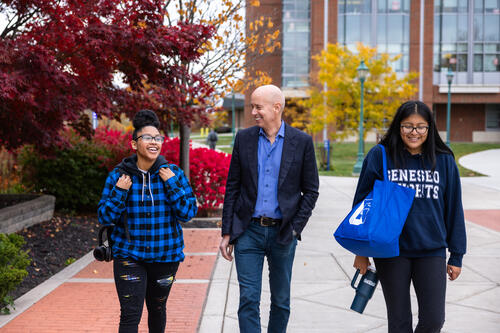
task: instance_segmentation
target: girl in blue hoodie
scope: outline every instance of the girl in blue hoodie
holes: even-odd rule
[[[459,174],[452,151],[444,143],[439,136],[433,116],[427,105],[418,101],[409,101],[399,107],[387,132],[380,142],[387,149],[388,179],[400,185],[415,189],[415,199],[404,226],[399,242],[400,256],[392,258],[373,258],[386,302],[389,333],[413,333],[410,293],[410,283],[413,283],[418,302],[418,323],[414,332],[441,332],[445,317],[446,274],[452,282],[460,275],[463,255],[466,249],[466,236]],[[376,146],[369,151],[364,161],[354,199],[353,206],[362,201],[372,189],[375,179],[383,180],[382,150]],[[356,256],[353,266],[364,274],[370,264],[369,258]],[[451,253],[446,264],[446,248]]]
[[[99,222],[105,225],[114,224],[112,235],[113,268],[115,283],[121,310],[119,332],[137,332],[145,300],[148,311],[148,322],[149,332],[164,332],[166,323],[166,302],[180,262],[184,259],[183,250],[184,246],[182,229],[178,221],[186,222],[196,215],[197,209],[196,199],[186,177],[181,169],[173,164],[169,164],[160,153],[164,138],[159,131],[159,122],[155,112],[148,110],[140,110],[133,119],[134,130],[131,144],[136,154],[126,158],[108,175],[98,208]]]

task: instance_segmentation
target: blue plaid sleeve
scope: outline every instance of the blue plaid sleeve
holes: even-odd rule
[[[108,225],[114,223],[117,221],[126,207],[125,204],[127,195],[127,191],[116,187],[116,183],[119,175],[116,171],[112,171],[108,176],[105,183],[101,198],[98,205],[98,219],[100,223],[104,225]]]
[[[184,222],[191,220],[196,214],[198,209],[197,206],[196,198],[186,177],[181,169],[174,165],[170,165],[169,167],[175,175],[167,180],[165,183],[165,187],[169,203],[173,208],[177,219]]]

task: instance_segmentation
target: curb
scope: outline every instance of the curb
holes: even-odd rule
[[[4,326],[9,322],[28,309],[58,287],[69,280],[72,277],[79,272],[93,261],[94,261],[93,250],[70,265],[26,293],[14,301],[15,306],[15,310],[12,310],[10,314],[6,315],[0,315],[0,328]]]

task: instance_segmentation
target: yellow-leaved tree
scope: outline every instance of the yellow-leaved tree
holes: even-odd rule
[[[353,53],[343,46],[338,44],[329,44],[326,51],[314,57],[319,66],[318,79],[322,86],[326,82],[327,88],[326,92],[315,87],[310,90],[310,98],[297,102],[303,106],[310,109],[310,116],[308,128],[311,133],[318,133],[323,129],[325,121],[330,130],[329,135],[330,139],[341,141],[347,137],[358,133],[360,115],[361,85],[358,77],[357,68],[363,59],[370,72],[364,83],[364,135],[371,130],[375,130],[379,132],[388,125],[400,104],[409,99],[416,93],[417,89],[413,82],[419,74],[412,72],[404,74],[395,72],[390,65],[391,61],[396,61],[400,56],[392,57],[384,53],[377,53],[376,49],[361,44],[357,44],[357,53]]]

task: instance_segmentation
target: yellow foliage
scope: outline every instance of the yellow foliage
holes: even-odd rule
[[[260,6],[260,1],[256,0],[252,0],[250,3],[251,6],[258,7]]]
[[[310,109],[310,122],[307,127],[313,134],[322,131],[326,120],[330,127],[339,129],[329,133],[332,139],[343,139],[352,134],[356,134],[359,126],[360,90],[361,86],[358,77],[357,68],[363,59],[369,70],[369,74],[364,83],[364,119],[365,135],[370,130],[382,131],[387,127],[399,105],[413,96],[418,89],[412,82],[418,75],[411,72],[399,78],[390,66],[390,62],[399,59],[399,56],[391,58],[388,54],[381,53],[377,55],[376,49],[361,44],[357,44],[357,54],[352,53],[345,47],[338,44],[328,44],[327,51],[313,57],[318,62],[319,70],[317,77],[322,87],[325,82],[327,86],[326,93],[316,88],[310,89],[310,99],[297,102],[302,106]]]

